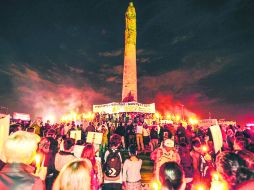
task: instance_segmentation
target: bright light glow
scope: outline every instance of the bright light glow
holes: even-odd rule
[[[61,117],[61,121],[63,122],[80,121],[84,119],[88,121],[92,121],[94,119],[95,115],[94,113],[90,112],[78,114],[78,113],[72,111],[71,113],[64,115]]]
[[[210,190],[228,190],[228,187],[226,183],[221,181],[214,181],[211,183],[211,187]]]
[[[189,123],[192,125],[194,125],[198,124],[198,120],[194,117],[190,117],[189,119]]]
[[[42,157],[38,154],[35,155],[35,159],[37,170],[40,166],[41,158]]]
[[[54,123],[56,118],[55,117],[54,115],[49,115],[47,116],[46,116],[44,120],[47,121],[49,120],[52,125]]]
[[[227,183],[226,183],[218,172],[214,172],[213,174],[212,172],[212,179],[211,186],[210,190],[228,190],[228,186]]]
[[[91,121],[93,120],[95,116],[94,114],[95,113],[89,112],[85,114],[83,114],[83,116],[86,120]]]
[[[218,173],[217,174],[216,172],[212,174],[213,181],[214,180],[219,181],[220,177]]]
[[[197,188],[197,190],[205,190],[205,186],[203,185],[198,185]]]
[[[208,148],[209,150],[208,146],[204,145],[202,147],[202,151],[206,153],[207,151],[208,153]]]
[[[179,121],[181,117],[179,116],[181,115],[176,115],[175,119],[177,120],[175,121]]]
[[[247,123],[246,126],[249,127],[253,127],[254,125],[254,123]]]
[[[166,117],[169,121],[171,119],[171,115],[168,113],[166,116]]]
[[[160,189],[160,185],[158,181],[154,181],[152,184],[152,186],[153,190],[159,190]]]
[[[161,114],[157,112],[155,114],[155,118],[159,119],[160,117],[161,119]]]

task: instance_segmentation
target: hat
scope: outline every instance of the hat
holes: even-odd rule
[[[164,142],[164,146],[169,148],[173,148],[174,146],[174,141],[171,139],[166,139]]]

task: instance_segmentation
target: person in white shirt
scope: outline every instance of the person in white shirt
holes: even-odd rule
[[[140,122],[139,122],[136,128],[136,140],[138,148],[138,150],[139,152],[141,148],[141,151],[144,151],[143,135],[142,132],[143,134],[143,124]]]
[[[125,160],[125,161],[123,165],[123,185],[124,189],[129,190],[141,190],[141,176],[140,172],[142,164],[142,160],[137,157],[137,153],[136,149],[132,144],[129,148],[129,152],[130,158]]]
[[[83,151],[84,147],[84,141],[82,140],[78,140],[74,146],[74,148],[73,152],[75,157],[80,158],[81,158],[81,155]]]
[[[152,146],[150,142],[150,130],[147,124],[145,122],[143,128],[142,134],[143,132],[143,139],[145,150],[146,153],[147,147],[149,147],[149,150],[152,150]]]
[[[61,170],[64,166],[66,164],[75,159],[76,159],[76,158],[73,153],[75,140],[71,138],[68,138],[64,140],[64,151],[61,151],[56,154],[55,161],[55,168],[59,173]]]

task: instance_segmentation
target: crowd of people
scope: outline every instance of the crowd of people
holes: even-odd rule
[[[153,178],[149,189],[174,190],[233,190],[254,189],[254,131],[246,127],[234,126],[217,126],[216,130],[212,127],[204,128],[200,126],[183,126],[180,121],[177,125],[169,124],[159,124],[154,121],[150,124],[146,123],[142,114],[132,118],[114,120],[106,119],[97,115],[94,120],[86,123],[64,122],[59,124],[43,123],[38,121],[25,124],[18,122],[10,128],[10,135],[4,144],[3,155],[0,166],[0,190],[7,190],[43,190],[100,190],[143,190],[141,173],[142,163],[146,160],[142,160],[140,155],[145,155],[153,161]],[[87,142],[88,132],[102,133],[101,143],[97,144]],[[80,131],[82,136],[78,139],[71,138],[71,131]]]

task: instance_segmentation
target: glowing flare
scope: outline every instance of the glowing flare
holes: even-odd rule
[[[158,181],[154,181],[152,184],[152,186],[153,190],[159,190],[160,188],[160,183]]]
[[[49,121],[47,120],[51,121],[49,122],[53,124],[55,121],[55,116],[53,115],[49,115],[45,117],[45,121]]]
[[[160,117],[161,119],[161,114],[157,112],[155,114],[155,118],[159,119]]]
[[[167,114],[166,117],[168,120],[171,119],[171,115],[169,114]]]
[[[213,173],[212,178],[213,176],[213,180],[219,181],[220,177],[218,173]]]
[[[36,154],[35,157],[36,167],[37,169],[40,168],[41,156],[38,154]]]
[[[192,125],[194,125],[198,124],[198,120],[196,118],[192,117],[190,118],[189,119],[189,123]]]
[[[206,189],[204,185],[198,185],[197,188],[197,190],[205,190]]]
[[[202,151],[206,153],[207,151],[208,153],[208,146],[204,145],[202,147]]]

